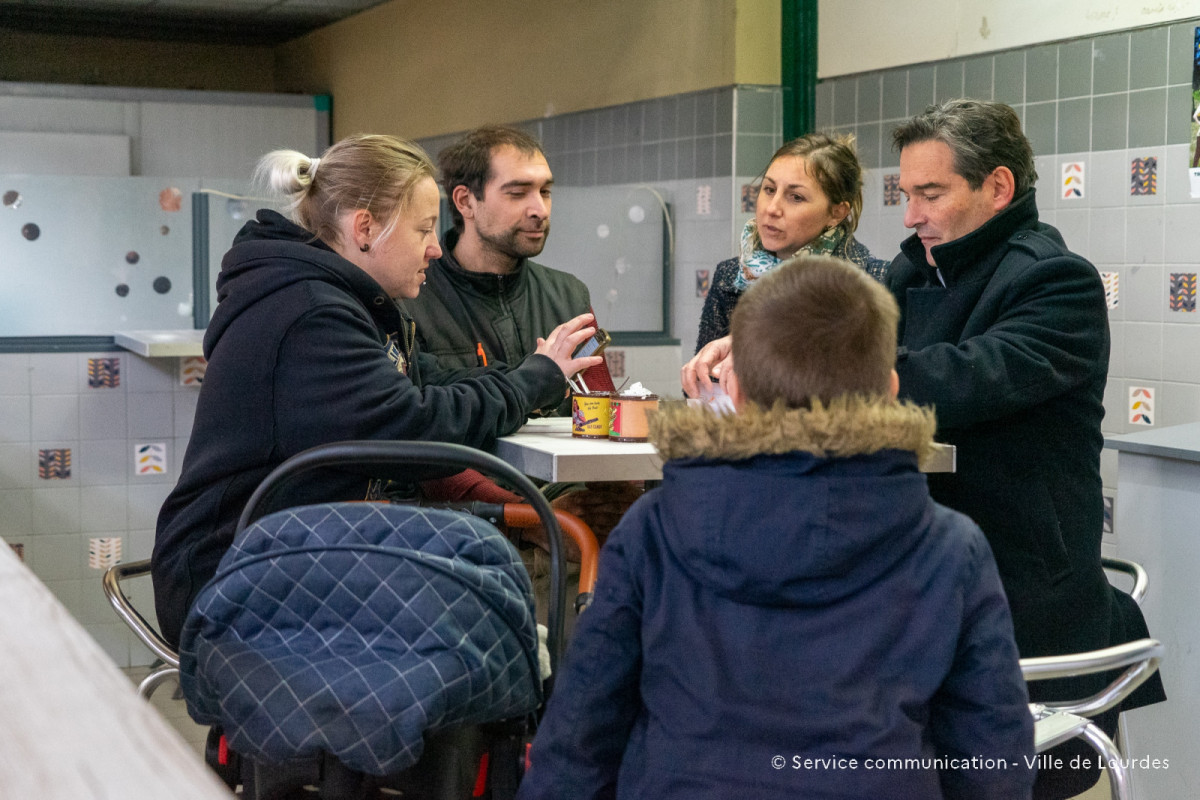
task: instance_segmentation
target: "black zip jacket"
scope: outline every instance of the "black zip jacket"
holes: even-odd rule
[[[454,229],[444,235],[442,257],[431,262],[425,285],[417,299],[402,301],[402,307],[417,322],[419,346],[449,368],[480,366],[478,347],[481,343],[488,362],[499,360],[509,364],[518,364],[536,348],[536,338],[545,336],[558,325],[590,310],[588,287],[573,275],[522,259],[512,273],[504,275],[471,272],[463,268],[452,255],[459,236]]]
[[[180,479],[160,510],[152,562],[156,609],[164,637],[175,643],[190,605],[230,544],[236,520],[255,486],[281,461],[317,444],[352,439],[397,439],[453,442],[487,450],[496,438],[517,430],[532,410],[559,401],[566,391],[566,381],[551,359],[535,354],[514,369],[447,370],[417,348],[414,324],[370,276],[332,251],[327,245],[273,211],[264,210],[237,235],[218,279],[218,305],[204,339],[204,353],[209,362]],[[373,475],[324,472],[296,484],[279,498],[278,507],[310,502],[365,499],[380,485]],[[418,475],[387,475],[414,481]]]

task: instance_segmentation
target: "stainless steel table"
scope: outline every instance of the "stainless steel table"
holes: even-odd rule
[[[571,419],[563,417],[532,420],[516,433],[498,440],[493,453],[530,477],[555,482],[644,480],[659,481],[662,477],[662,460],[653,445],[646,443],[626,443],[571,437]],[[936,455],[926,467],[925,472],[953,472],[955,468],[955,447],[939,444]]]

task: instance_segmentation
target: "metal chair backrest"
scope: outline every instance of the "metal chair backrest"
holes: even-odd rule
[[[1102,690],[1088,697],[1069,701],[1033,703],[1031,709],[1035,722],[1035,749],[1039,754],[1074,737],[1083,738],[1097,751],[1108,774],[1111,794],[1114,800],[1126,800],[1129,796],[1129,777],[1117,746],[1090,718],[1118,706],[1157,670],[1163,654],[1164,646],[1155,639],[1147,638],[1089,652],[1021,659],[1020,664],[1026,682],[1080,676],[1126,668]],[[1139,564],[1125,559],[1103,558],[1102,565],[1106,570],[1126,575],[1134,581],[1129,595],[1140,604],[1148,589],[1147,573]]]
[[[169,678],[177,678],[179,671],[179,654],[161,636],[159,632],[133,605],[128,595],[122,587],[121,582],[148,575],[151,569],[151,561],[146,559],[133,562],[114,565],[106,570],[102,578],[103,591],[114,610],[136,636],[163,664],[152,670],[139,684],[138,693],[144,699],[148,700],[157,688]]]

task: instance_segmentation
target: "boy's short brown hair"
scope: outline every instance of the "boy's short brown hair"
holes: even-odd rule
[[[801,256],[791,259],[755,282],[740,300],[731,318],[735,372],[745,398],[767,408],[782,400],[788,407],[808,407],[813,397],[827,403],[833,398],[845,394],[887,395],[896,354],[898,307],[888,290],[857,267],[843,260],[824,256]]]

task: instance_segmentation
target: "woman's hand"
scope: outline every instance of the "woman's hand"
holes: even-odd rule
[[[712,378],[719,379],[724,390],[727,376],[733,367],[731,335],[710,341],[688,362],[681,368],[681,382],[684,393],[690,398],[700,398],[706,396],[704,390],[709,387]]]
[[[558,326],[545,338],[538,337],[535,352],[549,357],[560,369],[566,378],[571,379],[576,373],[603,362],[603,356],[591,356],[580,358],[572,358],[572,354],[577,350],[579,346],[595,333],[594,320],[592,313],[584,313]]]

